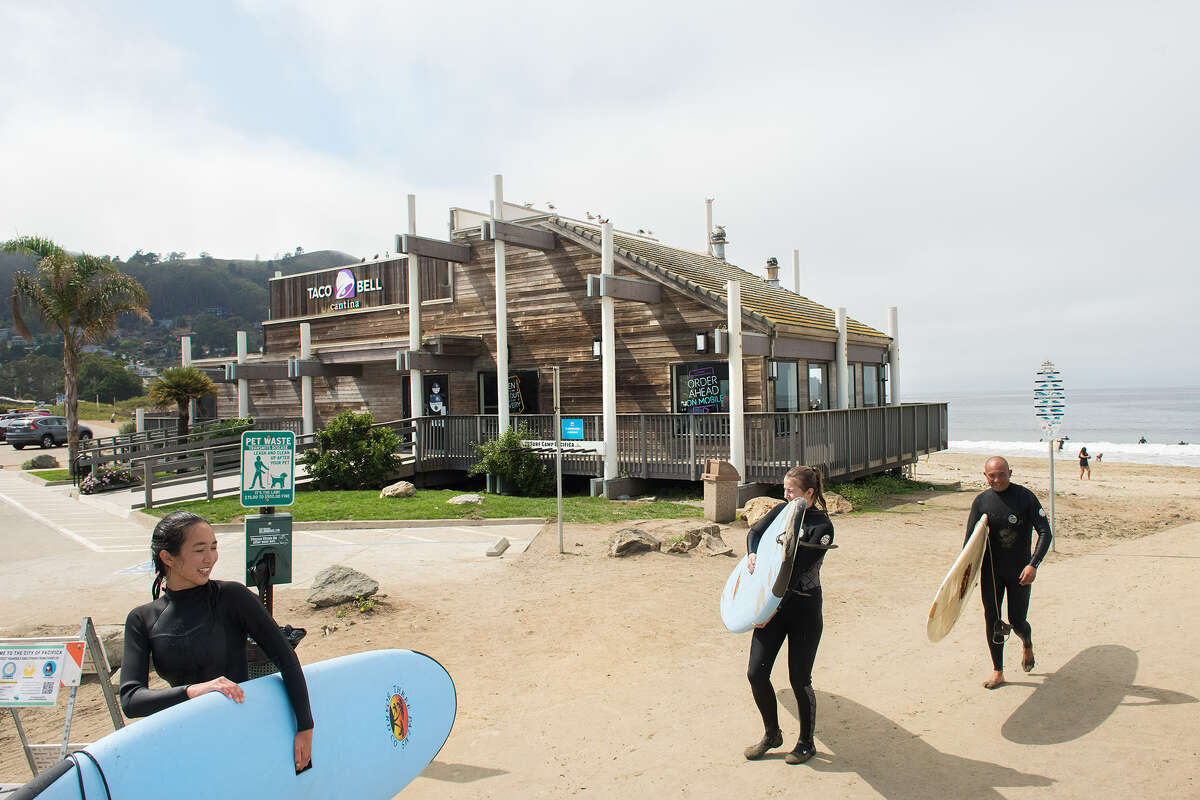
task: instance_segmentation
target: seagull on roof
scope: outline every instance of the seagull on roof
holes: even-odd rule
[[[534,205],[533,204],[532,202],[524,202],[523,205],[526,208],[530,208]]]
[[[546,205],[549,210],[556,210],[556,206],[552,203],[548,201],[546,201]]]
[[[595,220],[595,216],[590,212],[585,212],[586,216],[586,218],[590,221],[591,221]]]

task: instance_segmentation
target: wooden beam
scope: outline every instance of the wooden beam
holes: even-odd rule
[[[442,372],[468,372],[474,369],[475,363],[475,357],[469,356],[449,356],[420,351],[397,351],[396,364],[397,371],[406,372],[414,370]]]
[[[361,364],[340,363],[334,364],[310,360],[292,359],[289,363],[289,379],[296,379],[307,377],[327,377],[342,376],[361,377],[363,371]]]
[[[808,359],[832,361],[835,355],[835,343],[831,341],[825,341],[780,337],[776,337],[774,357],[778,359]]]
[[[268,364],[229,364],[227,368],[227,380],[233,380],[245,379],[250,380],[285,380],[289,378],[287,361]]]
[[[847,356],[850,361],[869,363],[887,363],[888,359],[888,349],[887,345],[873,346],[851,344],[847,346]]]
[[[743,356],[771,356],[771,341],[769,335],[743,331]],[[714,353],[729,355],[729,335],[726,329],[716,329],[714,333]]]
[[[457,263],[467,263],[470,259],[471,250],[469,246],[408,234],[398,234],[395,239],[398,252],[412,255],[429,257]]]
[[[468,356],[473,357],[484,354],[484,345],[482,336],[475,336],[437,334],[424,338],[421,349],[438,355],[453,356]]]
[[[481,227],[482,237],[486,240],[497,240],[525,248],[546,251],[558,249],[557,240],[554,234],[546,231],[498,220],[487,220]]]
[[[662,299],[662,288],[660,284],[652,281],[612,275],[593,275],[588,275],[588,297],[611,297],[615,299],[649,303],[659,303]]]
[[[219,367],[210,367],[196,368],[214,382],[227,382],[227,370],[224,365]]]

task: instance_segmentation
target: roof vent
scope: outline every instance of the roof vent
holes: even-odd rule
[[[710,237],[710,242],[712,246],[714,256],[720,260],[725,262],[725,248],[727,243],[726,234],[724,227],[717,225],[713,230]]]
[[[780,286],[778,260],[774,257],[768,257],[766,264],[766,274],[768,283],[776,287]]]

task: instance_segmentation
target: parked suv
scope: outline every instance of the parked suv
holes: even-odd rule
[[[7,431],[7,439],[14,449],[20,450],[29,445],[39,444],[44,448],[62,445],[67,443],[67,428],[65,416],[36,416],[13,420],[9,425]],[[93,438],[93,431],[85,425],[78,425],[78,435],[80,442],[87,442]]]
[[[0,416],[0,441],[5,441],[7,427],[15,420],[28,418],[41,415],[42,417],[51,413],[43,410],[22,410],[20,411],[10,412]]]

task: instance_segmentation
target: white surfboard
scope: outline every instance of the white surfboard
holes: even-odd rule
[[[237,705],[218,693],[205,694],[135,721],[84,749],[96,760],[76,755],[77,768],[67,759],[15,792],[12,800],[80,800],[79,780],[81,772],[87,798],[170,798],[174,800],[228,800],[233,797],[260,800],[347,798],[358,800],[389,800],[424,770],[446,741],[457,710],[453,681],[439,663],[423,654],[405,650],[380,650],[346,656],[304,666],[314,721],[312,768],[296,775],[293,762],[294,716],[280,675],[272,675],[245,682],[245,702]]]
[[[966,544],[940,586],[930,610],[927,623],[927,635],[930,641],[937,642],[946,636],[961,615],[970,594],[978,582],[980,569],[986,548],[988,533],[988,517],[983,513]]]
[[[802,514],[802,500],[797,499],[790,502],[775,518],[762,536],[757,547],[756,566],[754,573],[750,573],[748,567],[748,555],[743,557],[731,572],[722,592],[720,605],[722,620],[730,632],[741,633],[765,625],[777,610],[790,578],[792,561],[795,551],[794,541],[790,542],[785,534],[796,529],[797,515]]]

